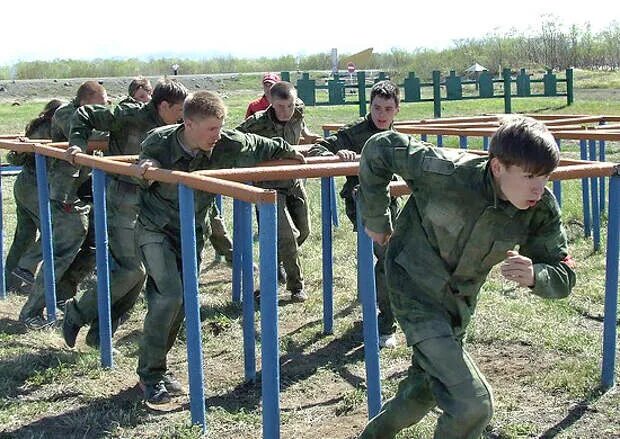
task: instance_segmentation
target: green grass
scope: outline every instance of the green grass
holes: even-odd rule
[[[582,237],[580,182],[563,182],[563,213],[572,252],[578,264],[578,285],[567,300],[542,300],[505,282],[493,270],[482,291],[477,313],[468,331],[468,348],[495,391],[496,413],[484,436],[490,438],[556,437],[561,438],[615,438],[620,430],[620,396],[616,393],[601,394],[596,390],[600,379],[601,338],[604,295],[604,251],[592,252],[592,240]],[[16,320],[24,298],[12,295],[0,304],[0,437],[137,437],[200,438],[200,428],[191,427],[188,401],[181,398],[181,408],[168,413],[154,413],[140,403],[136,383],[137,348],[146,306],[141,301],[115,337],[115,368],[110,370],[101,369],[97,352],[85,346],[81,332],[76,350],[66,349],[58,331],[25,332]],[[366,421],[365,376],[359,306],[356,301],[355,239],[339,198],[340,227],[334,230],[334,301],[336,314],[333,335],[322,334],[322,266],[320,224],[320,186],[317,180],[307,181],[313,232],[302,248],[302,261],[310,299],[304,304],[289,304],[286,293],[281,290],[279,313],[281,368],[282,438],[352,438],[361,431]],[[245,385],[242,349],[241,307],[230,303],[230,269],[210,265],[212,250],[207,248],[200,282],[205,385],[208,438],[261,438],[260,385]],[[514,111],[555,113],[620,114],[620,102],[584,100],[565,108],[563,99],[513,99]],[[404,344],[404,336],[398,332],[399,348],[381,352],[382,397],[393,396],[410,363],[410,351]],[[242,118],[248,101],[257,95],[251,82],[222,84],[230,110],[227,126],[235,126]],[[306,108],[310,128],[319,133],[324,123],[345,123],[358,117],[356,106]],[[40,103],[26,103],[19,107],[0,106],[0,132],[13,132],[39,111]],[[444,103],[444,115],[476,115],[503,111],[503,101],[499,99]],[[15,220],[11,189],[13,178],[4,178],[3,185],[5,251],[10,243]],[[185,337],[182,333],[169,356],[169,366],[187,383]],[[398,435],[398,439],[430,438],[438,415],[434,411],[421,422]],[[425,104],[404,104],[398,118],[409,119],[432,116],[432,106]],[[260,372],[260,313],[256,311],[257,367]],[[609,160],[620,161],[619,143],[608,143]],[[577,144],[565,142],[562,153],[569,157],[577,156]],[[231,231],[232,202],[225,199],[225,220]],[[446,138],[447,144],[456,145],[457,138]]]

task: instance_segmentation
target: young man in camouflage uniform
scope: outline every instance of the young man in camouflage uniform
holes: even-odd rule
[[[13,185],[13,190],[16,208],[16,226],[13,241],[6,258],[5,275],[8,290],[17,290],[24,284],[24,290],[31,292],[34,281],[34,274],[42,259],[41,244],[36,238],[40,225],[38,203],[35,158],[34,154],[14,151],[10,151],[7,156],[7,162],[22,168]],[[63,103],[59,100],[55,99],[48,102],[38,117],[29,122],[25,130],[25,136],[31,140],[51,138],[51,128],[52,118],[55,112]]]
[[[182,392],[182,388],[168,371],[166,357],[175,340],[184,317],[178,188],[176,184],[152,182],[140,193],[140,206],[136,232],[138,250],[146,269],[147,277],[146,290],[147,308],[137,370],[145,398],[150,404],[162,404],[170,402],[170,393]],[[215,169],[254,165],[259,162],[281,158],[292,158],[304,161],[303,156],[281,139],[270,139],[233,130],[222,130],[226,108],[221,98],[213,92],[202,91],[189,96],[185,101],[183,113],[185,123],[156,129],[142,143],[140,166],[144,173],[151,166],[187,172],[204,169]],[[209,224],[205,219],[214,202],[215,195],[197,190],[195,195],[197,254],[199,259],[204,243],[205,229]]]
[[[299,248],[310,234],[310,225],[307,195],[300,179],[257,182],[256,186],[269,189],[276,189],[278,193],[278,256],[284,268],[286,275],[286,287],[291,293],[291,300],[301,302],[307,299],[304,287],[303,275],[299,255]],[[304,106],[302,101],[298,99],[294,86],[288,82],[281,81],[271,87],[271,105],[265,111],[257,113],[245,120],[237,129],[243,132],[256,134],[270,138],[280,137],[290,144],[296,145],[300,143],[300,137],[317,138],[309,132],[305,123],[303,112]]]
[[[114,108],[92,105],[82,106],[72,117],[69,154],[86,151],[89,136],[93,130],[110,131],[110,143],[105,155],[136,155],[140,153],[140,144],[153,128],[176,123],[182,116],[182,106],[188,90],[179,82],[166,79],[158,82],[154,90],[152,99],[147,103],[126,100]],[[107,192],[107,202],[109,249],[112,260],[110,278],[111,312],[114,331],[117,328],[120,318],[132,308],[144,284],[145,271],[136,253],[134,231],[138,213],[139,185],[133,178],[111,173],[108,177]],[[68,346],[73,347],[80,328],[87,323],[91,326],[86,338],[87,345],[94,346],[99,345],[97,295],[95,289],[88,290],[78,299],[67,301],[65,308],[65,317],[63,323],[63,336]]]
[[[398,86],[391,81],[385,80],[377,83],[372,87],[370,97],[370,113],[354,122],[338,130],[336,134],[317,141],[317,145],[310,149],[309,156],[323,154],[326,150],[347,160],[355,160],[357,154],[360,154],[365,143],[373,135],[384,131],[393,129],[393,121],[399,110],[400,94]],[[396,328],[395,319],[391,308],[385,280],[384,257],[385,247],[373,242],[373,250],[377,260],[375,267],[377,300],[379,312],[378,316],[379,338],[380,347],[394,348],[397,344],[395,336]],[[353,229],[356,230],[356,205],[354,197],[354,189],[359,183],[359,176],[347,176],[340,195],[344,200],[346,213],[353,225]],[[394,223],[398,210],[397,198],[392,198],[390,204],[390,216]]]
[[[544,298],[563,298],[569,294],[575,283],[572,259],[568,256],[566,236],[561,221],[559,207],[553,195],[545,186],[551,173],[559,164],[559,153],[553,137],[543,124],[529,118],[516,118],[503,123],[492,138],[488,157],[431,147],[408,136],[390,132],[375,135],[365,144],[360,164],[360,202],[366,230],[372,239],[382,245],[388,243],[385,260],[389,292],[394,312],[413,351],[412,363],[395,396],[384,403],[379,414],[370,420],[360,438],[392,438],[401,430],[419,421],[437,405],[442,411],[435,430],[434,438],[479,438],[492,416],[492,395],[488,384],[463,346],[463,340],[477,303],[480,289],[492,267],[500,262],[502,276]],[[387,187],[394,174],[401,175],[413,192],[399,215],[393,231],[388,210],[389,200]]]
[[[48,173],[50,192],[50,206],[53,223],[54,269],[57,282],[57,300],[61,302],[74,296],[77,292],[77,286],[86,275],[94,270],[95,261],[94,240],[94,231],[90,226],[89,215],[91,211],[89,185],[90,170],[83,167],[76,168],[64,160],[49,160]],[[95,104],[103,105],[107,103],[107,94],[105,88],[96,81],[86,81],[79,87],[76,97],[69,103],[60,107],[53,115],[51,133],[53,142],[67,141],[69,135],[71,115],[82,105]],[[35,329],[47,324],[42,316],[45,305],[44,282],[43,270],[40,270],[36,277],[33,291],[20,313],[20,320],[29,327]]]

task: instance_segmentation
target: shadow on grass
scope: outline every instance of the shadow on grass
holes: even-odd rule
[[[114,428],[134,427],[145,421],[154,414],[140,401],[140,391],[135,387],[126,389],[115,395],[96,399],[76,409],[64,412],[60,414],[43,418],[12,431],[5,430],[0,434],[0,438],[31,437],[66,437],[99,438],[108,436]],[[184,410],[181,406],[173,411]]]
[[[551,111],[561,110],[569,107],[566,103],[565,105],[555,106],[546,107],[540,108],[526,112],[529,114],[536,114]]]
[[[317,332],[302,343],[296,343],[287,339],[286,348],[287,352],[280,356],[280,392],[287,388],[314,375],[319,369],[325,369],[333,371],[339,375],[353,387],[357,388],[364,384],[365,379],[350,372],[347,366],[364,360],[362,329],[362,322],[356,322],[352,327],[335,337],[324,346],[310,352],[305,352],[326,335],[321,332]],[[217,406],[231,413],[241,410],[255,410],[259,406],[261,397],[261,376],[258,372],[256,383],[244,383],[237,386],[225,394],[206,398],[207,407]],[[286,334],[287,338],[299,332],[314,326],[318,327],[322,324],[322,320],[317,320],[307,323]],[[352,304],[335,315],[340,318],[351,313],[358,304]],[[313,405],[336,405],[343,399],[339,397]]]
[[[23,389],[24,384],[32,377],[46,372],[51,369],[59,367],[70,367],[75,364],[79,356],[79,353],[55,348],[46,347],[36,352],[26,352],[10,358],[5,358],[0,364],[0,394],[4,397],[26,396],[41,386],[36,385],[28,386],[27,390]],[[4,344],[4,347],[20,347],[26,349],[33,349],[31,345],[17,341],[12,341]]]
[[[20,322],[16,320],[6,318],[2,318],[0,321],[0,333],[11,335],[24,334],[28,331],[26,327]]]
[[[563,432],[566,432],[570,427],[581,419],[590,409],[590,405],[596,402],[604,393],[601,387],[597,387],[590,392],[585,398],[577,403],[571,408],[566,416],[561,420],[541,434],[539,438],[549,439],[554,438]]]

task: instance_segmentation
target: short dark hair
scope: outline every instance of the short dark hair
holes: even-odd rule
[[[134,95],[139,89],[143,89],[148,92],[152,92],[152,87],[149,79],[142,76],[138,76],[133,78],[128,87],[128,94],[130,97],[134,97]]]
[[[188,94],[186,87],[180,82],[166,78],[167,79],[160,79],[153,90],[151,101],[154,105],[156,109],[161,102],[166,101],[170,105],[180,104],[184,101]]]
[[[550,174],[558,166],[560,158],[557,144],[552,134],[543,123],[530,117],[518,116],[504,117],[499,127],[490,140],[489,153],[490,160],[495,157],[506,166],[519,166],[525,171],[538,176]]]
[[[98,81],[90,80],[81,84],[77,91],[76,97],[79,103],[86,101],[90,98],[96,95],[105,93],[105,88]]]
[[[186,99],[183,106],[183,115],[184,119],[191,119],[211,117],[215,117],[219,119],[225,119],[227,112],[226,105],[220,96],[214,92],[205,90],[190,94]]]
[[[370,102],[371,104],[376,96],[381,97],[385,99],[394,99],[395,103],[398,108],[400,100],[400,92],[399,88],[397,84],[389,80],[380,81],[373,85],[370,96]]]
[[[289,99],[297,96],[296,90],[293,84],[289,82],[285,81],[279,81],[272,86],[270,90],[270,94],[272,98],[281,99]]]

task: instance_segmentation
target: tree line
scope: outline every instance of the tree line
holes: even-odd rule
[[[620,24],[616,19],[600,32],[593,32],[589,24],[562,26],[554,16],[544,16],[539,27],[520,31],[515,29],[503,32],[494,31],[482,36],[454,40],[452,47],[441,50],[421,48],[409,51],[394,48],[385,53],[374,53],[369,64],[361,67],[386,71],[398,78],[412,70],[423,79],[429,79],[433,70],[447,71],[452,70],[462,71],[474,62],[482,64],[493,73],[498,73],[503,67],[536,69],[562,69],[573,67],[594,70],[620,70]],[[181,65],[180,74],[200,74],[238,72],[331,70],[331,57],[328,52],[298,57],[289,55],[273,58],[263,57],[250,59],[230,57],[218,57],[204,60],[167,58],[144,60],[135,58],[123,59],[103,59],[87,60],[59,59],[51,61],[27,61],[0,67],[0,79],[22,79],[131,76],[137,75],[154,76],[171,73],[171,65],[176,63]]]

